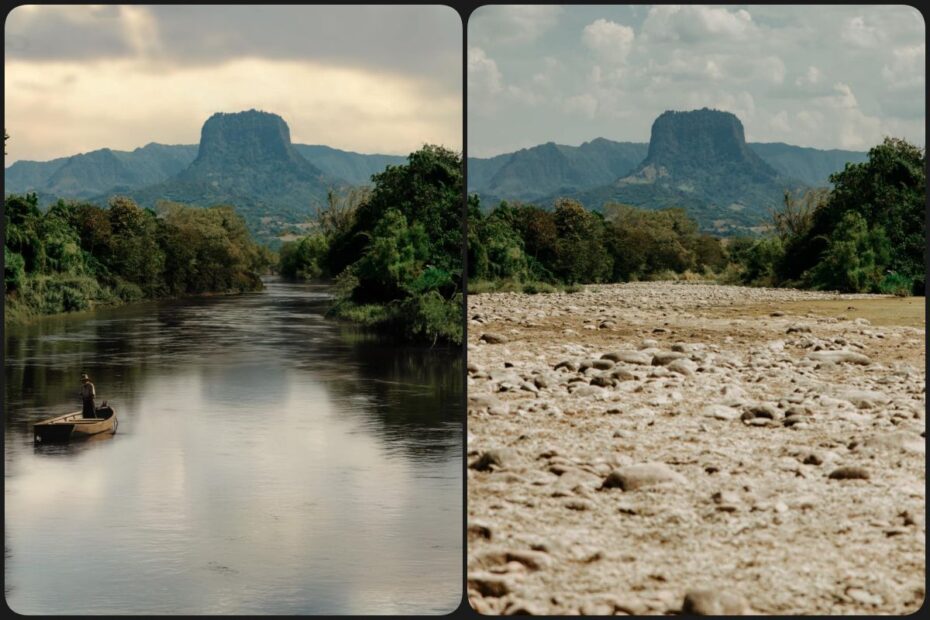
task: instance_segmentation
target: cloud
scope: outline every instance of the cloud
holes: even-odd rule
[[[867,48],[875,47],[881,43],[882,37],[878,29],[873,26],[867,24],[865,18],[860,15],[848,19],[845,23],[842,32],[842,37],[844,41],[855,46]]]
[[[882,67],[882,75],[889,87],[896,90],[903,89],[918,88],[922,89],[924,85],[925,63],[925,43],[916,45],[897,47],[892,50],[892,59]]]
[[[478,41],[491,40],[499,44],[511,45],[528,43],[536,40],[557,24],[563,8],[557,5],[488,5],[480,7],[474,12],[469,20],[470,33],[478,33],[474,40]]]
[[[48,159],[101,148],[132,149],[150,142],[196,144],[202,124],[215,111],[233,112],[254,108],[279,113],[290,126],[293,142],[330,145],[354,151],[406,154],[429,142],[460,150],[462,105],[460,92],[437,98],[416,80],[369,71],[287,60],[239,59],[208,67],[192,66],[167,73],[155,70],[142,62],[130,60],[101,60],[90,63],[46,62],[39,65],[45,87],[22,88],[36,79],[37,62],[7,61],[5,69],[6,127],[12,137],[7,149],[13,157],[25,159]]]
[[[469,22],[470,41],[481,40],[480,49],[494,60],[496,68],[507,80],[498,94],[470,96],[470,113],[481,114],[480,122],[469,122],[470,152],[497,152],[488,145],[544,143],[562,135],[572,145],[600,136],[618,140],[647,141],[652,121],[665,110],[707,106],[729,110],[740,116],[751,139],[824,148],[867,148],[888,133],[923,145],[925,120],[925,34],[923,20],[908,6],[753,6],[748,7],[680,6],[579,6],[564,6],[558,22],[537,39],[519,44],[497,40],[501,25],[492,23],[493,12],[478,11],[485,19]],[[558,69],[548,67],[545,59],[558,58]]]
[[[196,143],[201,123],[213,112],[259,108],[280,114],[290,124],[294,139],[365,152],[408,153],[427,141],[461,149],[462,71],[462,26],[459,14],[445,6],[225,6],[179,5],[53,6],[23,5],[10,12],[5,24],[6,57],[5,74],[6,126],[13,137],[8,146],[8,164],[20,158],[45,159],[103,147],[134,148],[150,141]]]
[[[587,47],[599,55],[602,59],[612,62],[620,63],[624,62],[632,49],[635,37],[633,29],[627,26],[601,18],[591,23],[585,27],[582,36],[582,40]]]
[[[598,102],[597,98],[590,94],[581,94],[567,98],[564,103],[564,108],[567,113],[572,114],[580,114],[590,119],[594,117],[598,107]]]
[[[461,62],[462,20],[453,9],[443,6],[333,6],[179,5],[50,6],[24,5],[9,13],[5,26],[7,58],[46,60],[140,58],[159,61],[168,66],[223,63],[233,58],[266,58],[321,61],[344,66],[376,68],[397,73],[418,74],[451,86],[462,78],[449,71],[450,63]]]
[[[713,37],[720,39],[744,40],[756,29],[750,14],[745,8],[732,11],[726,8],[697,5],[680,6],[676,5],[659,5],[651,8],[643,25],[643,33],[654,40],[670,40],[691,43]]]
[[[471,46],[468,51],[467,67],[468,85],[469,91],[478,94],[484,93],[495,96],[503,90],[502,81],[502,76],[495,61],[487,56],[481,48]]]

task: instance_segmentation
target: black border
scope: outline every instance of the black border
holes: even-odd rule
[[[668,2],[606,2],[602,0],[552,2],[543,0],[538,2],[482,2],[478,0],[448,0],[441,2],[274,2],[283,5],[418,5],[447,6],[458,12],[462,22],[462,161],[465,169],[462,206],[463,256],[463,307],[462,320],[464,337],[462,347],[463,363],[463,384],[466,390],[462,400],[462,597],[458,607],[445,616],[456,618],[482,618],[467,602],[467,559],[468,555],[467,534],[468,509],[467,504],[468,483],[467,468],[467,365],[468,285],[467,219],[468,103],[467,67],[468,37],[468,22],[472,13],[481,6],[502,5],[609,5],[639,5],[672,4]],[[18,6],[29,4],[84,4],[67,2],[18,2],[4,6],[4,23],[10,12]],[[874,2],[821,2],[820,6],[857,6],[874,5]],[[893,5],[913,7],[924,19],[926,36],[926,12],[915,2],[900,2]],[[249,2],[197,2],[201,5],[253,5],[261,3]],[[925,377],[930,368],[930,343],[925,339]],[[21,616],[8,606],[4,593],[3,601],[4,617]],[[175,5],[186,4],[178,2],[127,3],[106,2],[102,4],[132,4]],[[756,5],[775,6],[800,4],[796,2],[758,2]],[[925,215],[925,228],[930,226],[930,200],[927,200]],[[925,252],[925,269],[930,273],[930,244]],[[722,6],[743,5],[729,0],[711,3]],[[4,219],[0,217],[0,238],[5,239]],[[930,306],[925,295],[925,329]],[[911,616],[921,617],[926,603],[925,597],[924,605]],[[5,303],[0,312],[0,326],[5,318]],[[0,388],[5,392],[5,373],[0,379]],[[0,572],[5,590],[5,563]],[[925,145],[930,134],[925,123]],[[5,459],[0,465],[0,473],[5,473]],[[5,436],[5,422],[0,430],[0,436]],[[98,617],[122,618],[123,616],[96,616]],[[0,505],[5,505],[5,490]],[[926,558],[925,554],[925,592],[926,588]],[[340,617],[370,617],[348,615]],[[0,256],[0,270],[4,259]],[[926,89],[926,66],[925,62],[925,93]],[[5,358],[5,350],[0,356]]]

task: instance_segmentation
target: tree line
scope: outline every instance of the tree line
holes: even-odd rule
[[[272,262],[272,253],[252,241],[242,219],[230,205],[202,209],[162,201],[155,210],[141,208],[126,197],[113,197],[107,209],[88,203],[59,201],[45,212],[39,209],[36,194],[10,195],[4,201],[5,230],[4,273],[6,316],[8,320],[24,319],[34,315],[83,310],[96,306],[163,297],[219,292],[237,292],[262,288],[260,275]]]
[[[373,175],[371,188],[351,190],[348,194],[330,194],[328,207],[316,215],[311,234],[283,244],[280,250],[279,271],[285,277],[304,280],[329,280],[335,282],[339,297],[331,311],[332,315],[395,332],[410,340],[433,343],[460,344],[463,340],[463,243],[462,198],[464,189],[463,162],[458,154],[439,146],[428,145],[410,155],[406,164],[388,166],[383,172]]]
[[[761,286],[781,286],[857,292],[923,294],[925,283],[924,255],[925,151],[902,140],[889,138],[870,150],[868,162],[848,165],[830,177],[832,189],[811,190],[801,195],[786,194],[783,208],[773,213],[769,233],[754,237],[721,238],[703,232],[683,208],[646,210],[620,204],[606,204],[599,213],[569,199],[557,200],[552,211],[530,204],[501,203],[488,213],[483,213],[476,195],[469,198],[468,271],[470,292],[506,289],[542,292],[589,283],[625,282],[630,280],[692,278]]]

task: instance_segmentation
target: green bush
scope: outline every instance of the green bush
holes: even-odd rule
[[[878,290],[884,294],[894,295],[903,297],[911,295],[914,285],[914,280],[915,279],[892,272],[884,276],[878,286]]]

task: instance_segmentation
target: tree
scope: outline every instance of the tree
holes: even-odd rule
[[[600,282],[609,278],[613,267],[613,261],[604,244],[604,229],[602,217],[585,209],[579,202],[568,199],[559,199],[556,204],[553,216],[558,235],[557,252],[555,267],[557,273],[566,283],[593,282]]]

